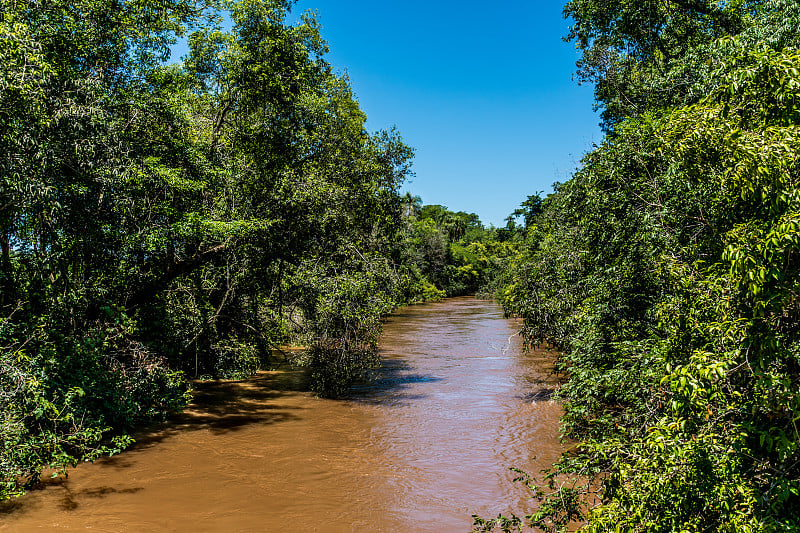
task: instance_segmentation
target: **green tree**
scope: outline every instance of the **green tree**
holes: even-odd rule
[[[749,17],[766,1],[745,1],[719,2],[708,0],[633,1],[629,0],[573,0],[566,3],[563,15],[573,21],[567,39],[574,42],[583,54],[577,65],[579,81],[593,83],[595,91],[596,106],[601,109],[602,126],[607,131],[613,131],[622,120],[650,109],[695,102],[707,92],[710,72],[715,69],[707,64],[713,57],[710,49],[715,41],[721,37],[737,35],[747,27]]]
[[[758,50],[734,55],[718,66],[716,87],[697,104],[639,116],[618,124],[616,134],[584,159],[582,168],[547,200],[502,296],[508,311],[523,316],[528,343],[551,342],[563,352],[562,366],[571,379],[561,390],[566,435],[582,440],[575,454],[565,457],[555,470],[588,476],[585,493],[601,485],[598,504],[589,509],[587,531],[780,531],[796,529],[800,488],[800,435],[794,425],[798,383],[795,243],[798,232],[796,205],[798,77],[800,58],[795,51]],[[485,529],[532,525],[580,511],[580,499],[566,498],[567,506],[557,504],[563,493],[540,493],[547,513],[533,513],[527,520],[478,522]]]
[[[305,339],[312,347],[321,393],[338,393],[374,360],[379,317],[393,305],[400,291],[393,262],[402,225],[399,186],[409,172],[412,153],[395,131],[370,133],[346,78],[335,74],[323,57],[327,50],[314,17],[304,16],[295,26],[285,23],[289,3],[267,0],[211,3],[188,0],[120,2],[41,0],[29,2],[4,0],[0,32],[0,136],[4,149],[0,155],[0,397],[2,415],[0,430],[0,497],[19,494],[18,477],[34,483],[44,467],[63,468],[124,446],[126,429],[181,408],[189,398],[183,371],[205,376],[244,377],[258,369],[275,343]],[[164,65],[175,36],[188,34],[191,52],[185,63]],[[234,26],[228,33],[220,28],[223,9],[229,13]]]

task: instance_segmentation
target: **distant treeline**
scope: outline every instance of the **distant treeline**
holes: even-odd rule
[[[583,531],[708,532],[800,531],[800,53],[800,4],[794,0],[704,1],[573,0],[566,4],[565,15],[572,18],[571,38],[583,52],[578,76],[593,84],[607,137],[585,157],[573,177],[544,200],[542,212],[529,224],[521,251],[498,291],[507,312],[524,317],[524,335],[529,345],[546,343],[557,348],[568,381],[558,393],[564,407],[564,435],[577,441],[540,488],[526,475],[540,503],[529,515],[476,520],[476,530],[519,530],[564,531],[571,520],[589,520]]]
[[[312,387],[322,395],[337,395],[374,363],[381,316],[398,304],[433,300],[449,295],[492,290],[487,284],[511,256],[513,223],[497,243],[474,214],[454,213],[399,193],[414,154],[395,131],[370,133],[346,78],[335,73],[323,57],[327,50],[314,17],[304,16],[293,26],[285,21],[291,3],[274,0],[0,0],[0,375],[0,499],[20,494],[47,468],[57,471],[128,445],[128,429],[182,408],[190,398],[187,377],[242,378],[270,364],[270,348],[289,342],[309,346],[300,362],[311,367]],[[176,37],[187,37],[190,51],[182,63],[167,64]],[[224,31],[223,14],[233,25]]]

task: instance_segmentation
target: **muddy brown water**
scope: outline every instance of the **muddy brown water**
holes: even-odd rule
[[[560,406],[532,393],[554,385],[547,352],[522,352],[517,323],[505,319],[495,302],[456,297],[440,303],[401,308],[387,320],[380,344],[385,363],[373,383],[357,388],[347,400],[321,400],[302,390],[302,375],[294,371],[266,372],[246,381],[201,384],[191,409],[177,419],[137,437],[137,445],[122,454],[75,468],[66,480],[56,480],[0,508],[0,532],[49,531],[156,532],[167,531],[256,532],[469,532],[474,512],[488,518],[509,510],[525,510],[528,496],[523,487],[513,484],[512,466],[535,472],[551,463],[561,451],[557,431]]]

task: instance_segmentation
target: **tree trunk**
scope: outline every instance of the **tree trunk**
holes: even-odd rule
[[[3,228],[0,232],[0,309],[4,308],[9,305],[14,301],[16,295],[13,269],[10,257],[10,233],[8,228]]]

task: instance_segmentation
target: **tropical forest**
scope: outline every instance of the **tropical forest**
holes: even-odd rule
[[[68,515],[97,505],[107,531],[180,531],[767,532],[800,531],[800,2],[793,0],[569,0],[562,6],[568,46],[576,48],[575,82],[591,88],[603,138],[586,150],[573,171],[548,192],[530,187],[500,225],[485,224],[478,214],[425,203],[414,191],[414,150],[396,127],[372,131],[347,74],[334,67],[317,13],[295,13],[292,0],[0,0],[0,530],[68,529]],[[154,484],[171,470],[188,492],[196,478],[204,494],[238,490],[223,505],[232,515],[169,499],[181,489]],[[245,478],[223,478],[240,468],[211,458],[222,453],[266,461],[242,466]],[[482,453],[501,448],[491,465],[460,446]],[[167,513],[184,505],[190,518],[174,523]],[[149,475],[137,469],[160,462],[175,465]],[[446,371],[477,364],[460,382]],[[169,459],[155,456],[175,443],[186,446]],[[160,500],[164,505],[147,523],[141,514]],[[425,497],[415,483],[431,478]],[[189,51],[174,58],[179,40]],[[134,503],[149,492],[153,503]]]

